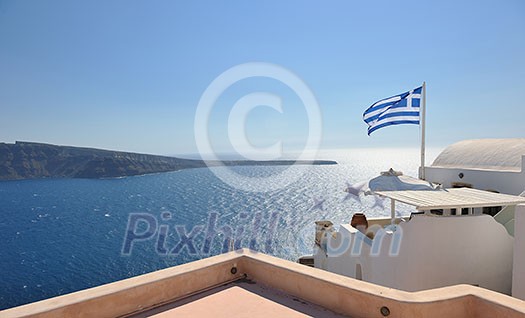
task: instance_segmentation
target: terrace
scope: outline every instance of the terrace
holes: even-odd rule
[[[232,252],[85,290],[10,309],[0,312],[1,318],[26,317],[166,317],[191,315],[197,317],[201,316],[232,317],[290,316],[361,317],[465,317],[469,316],[486,317],[522,317],[525,313],[525,302],[505,295],[469,285],[461,285],[418,292],[408,292],[392,289],[342,276],[244,249]]]

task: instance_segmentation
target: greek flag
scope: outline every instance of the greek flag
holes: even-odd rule
[[[420,124],[420,107],[422,87],[421,86],[410,91],[381,100],[371,105],[363,114],[363,119],[368,126],[368,135],[381,128],[392,125],[407,124]]]

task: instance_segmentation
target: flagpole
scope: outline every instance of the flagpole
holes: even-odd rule
[[[421,139],[421,164],[419,172],[419,178],[423,180],[425,179],[425,129],[426,107],[426,85],[423,81],[422,90],[421,102],[420,117]]]

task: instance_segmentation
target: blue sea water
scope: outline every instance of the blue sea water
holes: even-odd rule
[[[314,234],[314,220],[331,219],[335,224],[349,222],[353,213],[363,211],[369,216],[387,216],[390,212],[387,203],[383,209],[375,204],[374,198],[361,196],[361,202],[347,197],[344,191],[347,184],[366,180],[391,167],[417,177],[418,151],[413,149],[369,150],[338,151],[323,153],[321,158],[337,160],[340,164],[329,166],[293,166],[294,172],[303,175],[298,180],[281,189],[271,192],[246,192],[230,186],[219,179],[207,168],[116,179],[97,180],[79,179],[49,179],[0,182],[0,310],[104,284],[221,253],[229,247],[231,236],[235,247],[251,247],[265,253],[294,261],[301,255],[311,253]],[[247,178],[273,175],[288,167],[253,167],[226,167]],[[151,235],[150,239],[133,242],[129,255],[123,253],[129,218],[134,215],[138,221],[129,231],[138,234]],[[151,216],[156,222],[155,231],[146,232],[148,225],[144,216]],[[410,207],[400,206],[401,213],[409,213]]]

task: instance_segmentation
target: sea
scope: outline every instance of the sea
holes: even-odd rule
[[[321,152],[318,159],[336,160],[338,165],[300,166],[252,166],[216,168],[237,176],[241,183],[226,182],[218,176],[217,170],[202,168],[132,177],[96,180],[92,179],[44,179],[0,182],[0,310],[101,285],[211,256],[242,247],[293,261],[304,254],[312,254],[315,228],[314,222],[318,220],[330,220],[336,225],[350,222],[353,213],[363,212],[370,217],[390,216],[390,205],[371,196],[355,197],[343,191],[347,186],[368,180],[391,168],[412,176],[417,176],[420,157],[418,149],[354,149]],[[275,177],[282,181],[291,176],[295,176],[275,189],[259,188],[260,180]],[[431,163],[440,149],[427,149],[427,163]],[[399,204],[397,208],[400,215],[408,215],[413,208]]]

